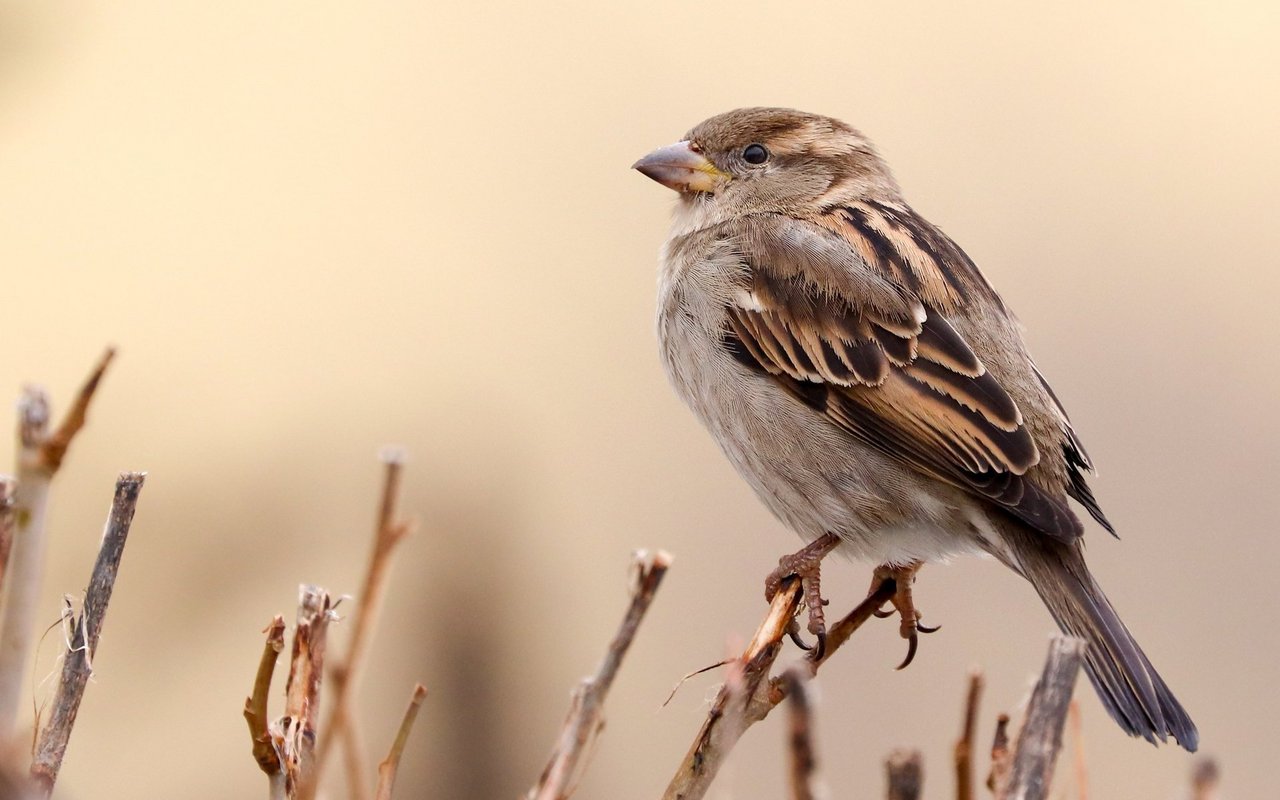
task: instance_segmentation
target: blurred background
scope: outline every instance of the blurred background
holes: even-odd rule
[[[606,706],[609,722],[578,797],[656,798],[695,734],[719,675],[698,676],[661,708],[676,679],[739,646],[763,616],[762,578],[798,541],[765,512],[665,384],[653,337],[656,255],[674,197],[627,167],[709,115],[742,105],[788,105],[845,118],[877,141],[914,206],[958,240],[1020,314],[1034,352],[1102,469],[1094,488],[1124,540],[1089,530],[1091,563],[1124,617],[1200,725],[1204,751],[1221,758],[1229,797],[1261,797],[1273,789],[1280,633],[1276,629],[1280,446],[1280,326],[1273,312],[1280,262],[1280,10],[1261,1],[1127,4],[601,3],[0,3],[0,232],[5,340],[0,389],[14,397],[27,380],[47,384],[61,411],[103,346],[121,350],[55,487],[44,627],[85,584],[118,470],[150,472],[60,786],[67,797],[258,797],[265,783],[251,757],[241,711],[271,614],[292,613],[299,581],[354,593],[364,568],[380,475],[377,448],[399,442],[411,453],[404,504],[422,523],[401,551],[358,701],[371,764],[385,752],[415,679],[431,689],[409,747],[399,797],[512,798],[532,784],[559,729],[572,685],[595,665],[624,610],[631,549],[665,547],[676,560]],[[878,796],[884,755],[896,745],[924,747],[927,797],[951,797],[950,748],[958,729],[966,669],[980,663],[989,675],[980,738],[988,742],[996,711],[1017,709],[1041,663],[1052,624],[1029,588],[994,564],[972,560],[925,569],[916,590],[927,621],[944,625],[904,673],[895,623],[872,625],[819,676],[820,767],[835,797]],[[1193,761],[1181,751],[1125,739],[1081,680],[1086,756],[1095,798],[1177,798]],[[784,726],[774,718],[750,731],[715,790],[715,798],[781,797],[784,785]],[[869,566],[838,563],[824,582],[836,609],[854,604],[869,583]],[[41,645],[33,684],[55,668],[57,635]]]

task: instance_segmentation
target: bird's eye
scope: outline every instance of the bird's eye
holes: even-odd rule
[[[750,144],[743,152],[743,157],[749,164],[758,165],[763,163],[768,159],[769,154],[766,148],[759,144]]]

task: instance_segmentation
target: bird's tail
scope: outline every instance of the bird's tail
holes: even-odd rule
[[[1196,751],[1198,744],[1198,733],[1195,725],[1133,638],[1087,569],[1078,545],[1065,544],[1022,530],[1007,530],[1005,539],[1018,563],[1012,565],[1033,585],[1063,632],[1088,642],[1085,663],[1086,672],[1105,708],[1121,727],[1132,736],[1140,736],[1153,743],[1164,742],[1172,735],[1185,750]]]

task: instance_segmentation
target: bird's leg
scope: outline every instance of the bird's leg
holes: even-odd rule
[[[780,558],[778,567],[766,578],[765,587],[766,600],[772,602],[786,580],[794,577],[800,581],[803,594],[803,602],[808,614],[807,630],[817,638],[817,657],[821,658],[825,648],[826,632],[824,609],[825,601],[821,598],[820,581],[821,560],[840,543],[839,537],[828,532],[795,553]],[[811,649],[799,637],[795,618],[789,622],[787,633],[797,645],[806,650]]]
[[[885,564],[875,569],[869,594],[874,594],[885,581],[892,580],[895,586],[895,593],[889,602],[894,609],[875,612],[875,616],[882,618],[891,616],[896,612],[900,617],[900,632],[902,637],[908,640],[908,651],[904,660],[896,669],[901,670],[908,666],[914,659],[918,644],[918,634],[922,633],[926,634],[936,632],[940,626],[931,627],[920,624],[921,615],[914,603],[912,587],[916,574],[922,565],[919,560],[904,566]]]

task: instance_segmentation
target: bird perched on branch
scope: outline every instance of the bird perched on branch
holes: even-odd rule
[[[1108,530],[1112,529],[1084,479],[1092,464],[1066,413],[1029,356],[1013,314],[962,249],[906,203],[889,169],[863,134],[838,120],[788,109],[748,108],[707,119],[675,144],[655,150],[634,165],[641,173],[680,193],[672,227],[662,251],[658,314],[661,353],[672,383],[766,505],[809,544],[782,560],[765,585],[771,596],[786,579],[801,580],[811,631],[822,645],[825,630],[819,581],[821,559],[836,547],[879,564],[873,586],[892,579],[910,662],[922,624],[910,590],[920,564],[964,553],[988,553],[1031,582],[1063,631],[1088,641],[1086,670],[1105,707],[1125,731],[1153,742],[1172,736],[1188,751],[1197,748],[1197,729],[1125,627],[1087,569],[1082,552],[1083,525],[1067,501],[1074,499]]]

